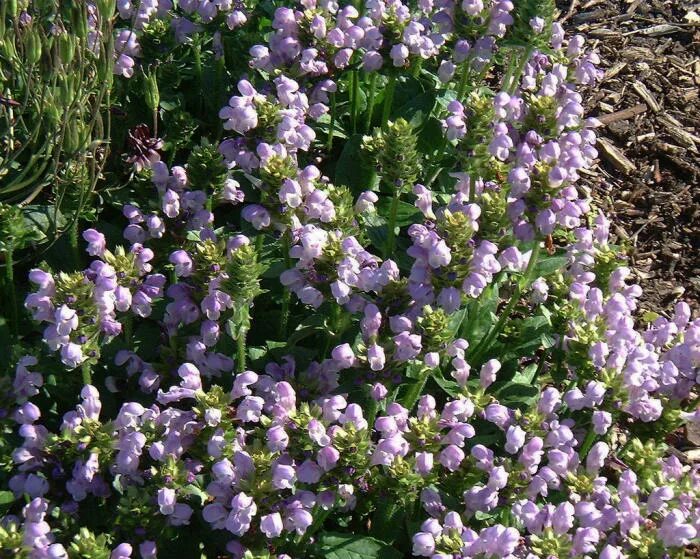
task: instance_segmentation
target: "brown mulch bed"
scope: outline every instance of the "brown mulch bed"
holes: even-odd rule
[[[583,182],[591,188],[597,201],[613,220],[616,240],[627,246],[631,264],[645,293],[642,303],[645,309],[664,312],[680,299],[686,300],[697,310],[700,306],[700,3],[681,0],[568,0],[557,3],[568,32],[583,34],[599,53],[605,77],[596,89],[585,94],[587,113],[600,119],[605,125],[599,129],[600,164]]]

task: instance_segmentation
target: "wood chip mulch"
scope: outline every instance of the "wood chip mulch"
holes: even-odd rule
[[[588,43],[598,51],[605,76],[599,85],[585,94],[587,114],[598,118],[604,125],[598,130],[600,161],[596,169],[584,177],[584,184],[591,188],[598,203],[614,221],[613,230],[618,242],[627,246],[631,265],[637,270],[637,280],[646,292],[641,303],[645,309],[665,313],[680,299],[688,301],[697,313],[700,307],[700,3],[681,0],[568,0],[557,3],[568,32],[585,35]]]

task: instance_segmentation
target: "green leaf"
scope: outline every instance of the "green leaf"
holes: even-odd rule
[[[439,149],[443,146],[444,131],[440,120],[434,117],[430,117],[425,122],[420,131],[418,138],[418,146],[420,151],[427,154],[431,154]],[[439,156],[441,159],[445,157],[445,153],[440,153]]]
[[[437,95],[436,101],[442,110],[447,110],[448,105],[457,98],[457,92],[452,89],[448,89],[438,96]]]
[[[394,119],[399,118],[403,118],[411,124],[416,129],[420,128],[427,120],[436,104],[436,99],[434,93],[428,92],[414,97],[394,111],[393,114]]]
[[[407,540],[406,528],[406,519],[411,516],[411,506],[402,501],[401,495],[395,495],[395,498],[387,499],[381,499],[377,502],[375,510],[372,514],[368,536],[381,539],[384,544],[400,546]]]
[[[132,340],[135,350],[139,352],[139,356],[146,360],[150,360],[156,358],[158,351],[158,341],[162,335],[160,329],[156,323],[150,321],[148,322],[141,322],[135,329]]]
[[[498,391],[498,397],[502,404],[514,407],[526,407],[535,402],[540,392],[540,387],[531,385],[532,384],[510,383],[502,389]]]
[[[193,496],[194,498],[199,499],[200,503],[197,503],[201,506],[205,504],[209,498],[208,494],[199,487],[193,484],[189,484],[182,489],[182,493],[185,495]]]
[[[354,193],[358,194],[363,191],[371,189],[377,183],[377,176],[375,171],[368,163],[362,151],[362,134],[355,134],[346,142],[335,167],[335,184],[348,186]]]
[[[555,344],[555,339],[552,332],[551,316],[544,313],[543,314],[530,317],[517,323],[516,331],[518,332],[517,338],[510,340],[505,350],[508,356],[518,357],[532,355],[537,349],[542,348],[547,349],[551,347]]]
[[[377,214],[369,214],[363,217],[365,227],[365,231],[370,241],[374,247],[382,251],[386,245],[388,237],[388,225],[386,220]]]
[[[399,200],[398,203],[397,217],[396,222],[397,226],[407,226],[416,223],[423,223],[423,215],[418,208],[411,204]],[[376,205],[379,215],[385,218],[389,218],[392,202],[392,198],[387,196],[382,196]]]
[[[467,307],[467,318],[462,324],[460,331],[461,337],[467,339],[472,347],[475,347],[480,341],[489,331],[497,319],[496,313],[500,300],[498,283],[494,283],[486,288],[478,299],[470,301]]]
[[[15,499],[14,494],[10,491],[0,491],[0,506],[3,505],[7,505],[15,501]]]
[[[317,547],[319,550],[319,557],[323,557],[326,559],[402,559],[403,555],[396,549],[381,541],[371,537],[349,534],[327,532],[320,535],[318,539]]]
[[[536,364],[531,364],[526,367],[521,371],[516,372],[513,378],[513,382],[517,384],[531,384],[537,371],[538,367]]]
[[[440,388],[447,394],[452,397],[457,397],[461,393],[461,389],[458,383],[452,380],[447,379],[443,377],[441,373],[437,373],[431,376],[431,377]]]
[[[55,206],[45,205],[29,205],[22,208],[22,214],[25,224],[25,228],[29,233],[26,239],[37,242],[44,241],[55,230],[60,230],[66,226],[67,220],[60,211],[56,211]],[[55,218],[54,222],[54,213],[56,213]]]
[[[268,349],[264,347],[248,346],[247,350],[249,358],[253,362],[264,359],[268,353]]]
[[[0,347],[9,349],[11,346],[11,333],[9,324],[6,318],[0,315]],[[12,351],[3,351],[0,355],[0,372],[5,371],[9,371],[15,364],[11,363],[12,357]]]
[[[564,256],[552,256],[540,260],[535,266],[534,272],[532,276],[534,280],[540,277],[547,277],[565,268],[569,261],[568,257]]]
[[[521,324],[521,328],[525,330],[539,331],[546,327],[551,325],[551,322],[548,317],[541,315],[535,315],[537,316],[530,317],[524,320]]]
[[[269,261],[267,269],[262,273],[261,277],[267,279],[273,278],[277,279],[287,268],[283,259],[278,258]]]
[[[467,309],[466,307],[453,312],[449,317],[447,328],[451,338],[456,338],[459,331],[467,315]]]
[[[415,99],[425,94],[423,86],[420,80],[411,76],[407,76],[398,80],[394,96],[390,118],[394,120],[405,115],[400,112]]]
[[[323,133],[327,135],[330,129],[330,114],[325,114],[320,118],[316,121],[316,125]],[[342,125],[335,120],[333,128],[333,134],[335,139],[347,139],[348,137]]]
[[[295,345],[302,340],[317,333],[327,332],[326,321],[326,315],[319,313],[308,317],[298,324],[294,331],[289,335],[286,341],[286,345],[290,347]]]
[[[422,362],[413,360],[415,361],[410,361],[405,370],[405,377],[411,379],[418,379],[423,377],[425,369],[425,366]]]

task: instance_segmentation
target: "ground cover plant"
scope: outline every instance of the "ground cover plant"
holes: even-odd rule
[[[550,0],[368,0],[362,1],[106,0],[57,3],[38,0],[0,3],[0,100],[4,128],[0,164],[0,250],[4,270],[0,362],[9,372],[0,378],[0,557],[93,559],[212,558],[505,558],[598,557],[606,559],[684,557],[697,542],[700,525],[700,471],[665,442],[686,423],[699,421],[700,322],[685,302],[667,316],[636,312],[641,289],[631,281],[624,248],[609,242],[610,223],[577,180],[596,160],[596,120],[584,118],[582,92],[601,77],[582,36],[565,36]]]

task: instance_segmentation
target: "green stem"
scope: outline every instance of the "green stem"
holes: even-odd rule
[[[371,395],[371,385],[365,385],[369,397],[368,397],[365,415],[368,425],[368,429],[371,433],[376,417],[379,410],[379,404]]]
[[[476,347],[469,362],[478,363],[484,352],[488,350],[490,346],[501,332],[513,311],[521,296],[523,291],[530,283],[531,277],[538,260],[541,248],[538,240],[536,240],[535,245],[532,251],[524,277],[517,285],[511,297],[506,306],[501,313],[497,323],[493,328],[481,341]]]
[[[8,120],[10,124],[9,127],[9,148],[10,152],[13,152],[15,148],[14,139],[14,111],[12,105],[9,105],[7,109],[8,110],[9,118]],[[8,96],[9,98],[9,93]]]
[[[339,304],[335,303],[335,301],[331,301],[331,307],[329,321],[329,326],[323,351],[322,358],[329,356],[331,346],[336,337],[337,331],[339,328],[341,313],[341,308]]]
[[[398,187],[393,187],[395,188],[391,206],[388,227],[386,247],[385,255],[385,259],[392,255],[395,247],[395,232],[398,209],[399,195]]]
[[[411,384],[401,400],[401,404],[410,412],[418,401],[422,393],[428,378],[431,377],[432,369],[426,367],[422,372],[420,377],[417,382]]]
[[[528,61],[532,53],[532,47],[528,46],[524,51],[522,59],[520,60],[516,69],[510,78],[510,84],[509,82],[506,89],[505,84],[504,82],[504,88],[506,92],[512,95],[516,90],[523,72]]]
[[[241,327],[236,340],[237,356],[237,371],[240,373],[245,371],[246,367],[246,346],[247,328]]]
[[[124,340],[128,347],[131,345],[133,325],[133,319],[131,314],[126,314],[128,315],[124,318],[123,325],[123,330]]]
[[[201,46],[199,40],[196,40],[194,47],[192,50],[193,54],[195,72],[196,84],[197,90],[202,90],[202,74],[203,76],[201,57]],[[199,94],[198,99],[198,104],[201,112],[203,108],[204,96]]]
[[[223,55],[217,60],[216,75],[216,102],[220,104],[224,104],[225,92],[225,87],[224,80],[226,72],[226,68],[225,55]],[[218,126],[218,121],[217,119],[216,134],[217,140],[220,140],[223,132],[223,127]]]
[[[510,56],[508,58],[508,62],[502,79],[501,88],[504,91],[508,91],[510,86],[512,77],[515,70],[514,60],[515,58],[515,53],[511,52]]]
[[[352,129],[354,135],[357,131],[357,125],[359,102],[358,103],[359,95],[359,78],[358,71],[354,70],[351,74],[351,78],[352,90],[351,94],[352,96],[351,113]]]
[[[308,542],[313,535],[321,528],[333,509],[332,507],[325,509],[317,505],[312,512],[313,521],[312,524],[305,532],[302,536],[297,536],[297,540],[296,545],[301,546]]]
[[[376,509],[372,519],[372,524],[370,534],[380,536],[386,535],[386,534],[391,532],[393,526],[395,526],[397,522],[397,517],[402,511],[402,503],[397,499],[384,501],[386,502],[386,506]]]
[[[69,231],[69,241],[73,260],[75,269],[79,269],[81,260],[78,243],[78,219],[75,219],[72,224]]]
[[[396,87],[396,76],[392,75],[389,79],[385,89],[385,93],[382,117],[382,128],[385,128],[391,114],[391,110],[392,108],[394,95]]]
[[[14,282],[14,270],[13,247],[10,245],[5,253],[5,281],[6,293],[9,301],[10,319],[10,331],[16,335],[18,331],[18,312],[16,294]]]
[[[82,363],[81,368],[82,378],[83,385],[92,384],[92,379],[90,363],[86,361]]]
[[[582,459],[586,457],[589,451],[593,445],[597,436],[595,432],[591,427],[586,436],[579,451],[579,455]]]
[[[413,77],[417,78],[421,75],[420,74],[423,64],[423,59],[419,58],[413,68],[412,73]]]
[[[470,73],[468,69],[466,63],[462,69],[462,73],[457,92],[457,100],[461,102],[463,100],[468,84],[468,80]]]
[[[372,73],[370,79],[370,88],[368,100],[367,114],[366,116],[364,130],[368,133],[370,129],[373,116],[374,108],[374,103],[376,94],[378,73],[376,71]]]
[[[177,358],[177,336],[175,335],[171,335],[168,340],[169,344],[169,348],[172,353],[173,358]]]
[[[628,433],[628,438],[624,444],[623,443],[622,447],[617,450],[616,450],[615,454],[618,459],[622,460],[622,456],[629,447],[631,444],[633,439]],[[613,418],[614,422],[617,419]]]
[[[430,188],[432,184],[433,184],[440,174],[441,172],[444,168],[438,165],[438,166],[430,177],[426,183],[426,188]],[[446,139],[444,136],[442,144],[443,142],[443,144],[439,152],[440,153],[444,151],[444,144],[446,144]]]
[[[156,137],[158,136],[158,110],[156,107],[153,111],[152,117],[153,123],[153,136]]]
[[[336,95],[333,91],[330,94],[330,119],[328,135],[327,144],[327,151],[330,153],[332,149],[336,116]]]
[[[291,292],[287,287],[283,287],[282,302],[282,314],[280,324],[279,338],[282,340],[286,339],[290,308]],[[285,269],[290,269],[292,265],[289,254],[290,248],[290,233],[286,231],[283,237],[283,254],[285,265]]]

